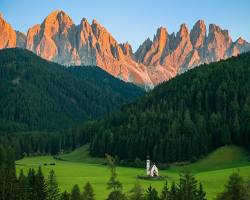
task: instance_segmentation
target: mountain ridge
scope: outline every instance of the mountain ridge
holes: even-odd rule
[[[0,48],[17,47],[25,48],[48,60],[52,61],[65,65],[96,65],[114,76],[119,78],[127,82],[132,82],[147,88],[152,88],[156,85],[173,77],[180,73],[204,63],[208,63],[217,61],[231,57],[250,50],[250,43],[239,37],[234,43],[229,34],[228,30],[225,30],[214,24],[210,24],[208,32],[204,20],[198,20],[190,31],[186,24],[182,24],[178,32],[169,34],[165,27],[159,27],[153,39],[146,39],[134,53],[129,43],[119,44],[109,31],[96,20],[93,20],[91,24],[84,17],[77,26],[70,17],[63,10],[57,10],[48,15],[41,24],[35,25],[29,29],[26,36],[17,31],[15,32],[7,22],[0,16],[0,27],[2,27],[2,31],[0,31]]]

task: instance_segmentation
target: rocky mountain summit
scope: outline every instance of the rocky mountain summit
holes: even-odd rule
[[[179,32],[169,34],[166,28],[162,27],[158,28],[153,40],[147,38],[134,54],[131,45],[127,43],[123,44],[118,43],[108,30],[95,20],[90,24],[84,17],[79,25],[75,25],[71,18],[64,11],[55,11],[45,18],[43,22],[32,27],[28,30],[27,35],[13,30],[11,26],[0,16],[0,48],[19,47],[28,49],[45,59],[59,63],[67,66],[72,65],[96,65],[113,75],[127,82],[131,82],[148,88],[152,87],[202,63],[207,63],[221,60],[250,50],[250,44],[241,38],[233,42],[227,30],[223,30],[219,26],[212,24],[209,25],[208,34],[205,22],[201,20],[198,20],[190,32],[186,24],[181,24]]]

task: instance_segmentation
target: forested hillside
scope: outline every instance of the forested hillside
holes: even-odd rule
[[[103,156],[107,153],[118,156],[122,160],[133,161],[137,158],[144,159],[149,154],[154,161],[161,162],[171,162],[187,160],[195,161],[197,159],[217,148],[226,144],[234,144],[243,146],[249,149],[250,135],[250,53],[235,58],[206,65],[201,66],[176,77],[170,81],[163,83],[147,94],[133,103],[122,106],[119,110],[114,113],[110,113],[103,118],[96,120],[92,120],[74,128],[57,134],[43,133],[35,133],[13,134],[0,137],[0,142],[9,144],[15,149],[16,157],[20,157],[24,151],[29,154],[50,153],[55,154],[63,150],[71,150],[90,142],[90,153],[94,156]],[[73,68],[63,69],[67,72],[68,76],[81,77],[86,75],[79,68],[75,72]],[[105,85],[105,78],[100,80],[101,86]],[[102,103],[109,102],[105,97]],[[13,129],[19,126],[14,124]],[[66,84],[63,79],[61,84]],[[34,115],[38,112],[34,110]],[[1,106],[5,108],[2,103]],[[4,66],[8,69],[7,65]]]
[[[171,162],[187,160],[195,160],[220,146],[231,143],[244,146],[249,148],[250,144],[250,53],[248,53],[234,58],[207,65],[206,64],[185,73],[165,83],[161,84],[143,98],[134,103],[124,107],[119,111],[94,124],[88,132],[82,127],[82,133],[85,134],[90,132],[95,133],[91,141],[90,151],[93,156],[102,156],[106,153],[116,155],[121,159],[134,161],[136,158],[145,159],[148,153],[154,161],[161,162]]]
[[[66,68],[57,64],[44,60],[29,51],[20,49],[6,49],[0,51],[0,132],[14,132],[18,130],[59,130],[71,127],[90,119],[95,119],[108,113],[116,109],[123,104],[131,101],[140,96],[144,93],[141,89],[131,84],[126,83],[113,77],[97,67],[74,67]]]
[[[81,67],[77,66],[74,66],[67,68],[67,72],[68,71],[82,79],[83,79],[94,85],[96,85],[101,89],[103,93],[114,94],[112,95],[118,96],[128,102],[132,101],[138,97],[144,94],[144,92],[133,84],[131,83],[126,83],[123,81],[114,77],[106,72],[100,68],[95,66],[85,66]]]

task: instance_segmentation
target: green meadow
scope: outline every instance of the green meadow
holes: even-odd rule
[[[106,198],[109,192],[106,188],[106,184],[109,178],[110,173],[106,166],[104,165],[105,159],[101,158],[93,158],[88,155],[88,146],[84,146],[68,154],[61,155],[60,158],[64,160],[57,160],[50,156],[28,157],[24,158],[21,160],[16,161],[16,166],[18,173],[22,168],[26,174],[29,168],[33,168],[37,169],[40,164],[46,177],[51,169],[55,170],[61,191],[65,190],[70,191],[73,185],[78,184],[82,189],[86,182],[90,182],[95,190],[96,198],[102,200]],[[185,166],[172,165],[169,169],[164,170],[160,170],[160,174],[167,177],[169,183],[174,180],[178,182],[179,172],[185,168],[193,173],[197,179],[199,181],[203,184],[204,188],[207,193],[208,200],[212,200],[216,194],[222,191],[227,180],[230,174],[234,172],[238,172],[245,178],[250,177],[250,158],[248,153],[244,149],[234,146],[226,146],[218,149],[203,159],[202,159],[195,163],[185,165]],[[145,174],[145,169],[141,168],[117,167],[118,177],[121,182],[122,182],[124,191],[127,192],[132,188],[136,181],[140,182],[142,186],[146,189],[150,184],[160,192],[165,181],[152,181],[137,179],[137,175],[141,175]],[[53,163],[56,165],[49,165]]]

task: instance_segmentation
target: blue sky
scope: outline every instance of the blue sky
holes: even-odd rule
[[[0,11],[8,22],[12,25],[14,29],[26,32],[28,28],[36,24],[41,23],[44,18],[51,12],[58,9],[63,10],[70,16],[77,25],[83,17],[87,18],[90,22],[95,19],[105,26],[119,42],[124,42],[128,41],[132,45],[134,50],[148,37],[152,38],[158,27],[163,26],[167,28],[169,33],[178,32],[180,24],[185,22],[191,30],[194,23],[199,19],[204,19],[207,25],[213,23],[220,25],[223,28],[229,29],[231,35],[234,40],[241,36],[250,42],[250,1],[246,0],[182,0],[177,1],[163,0],[0,0]]]

